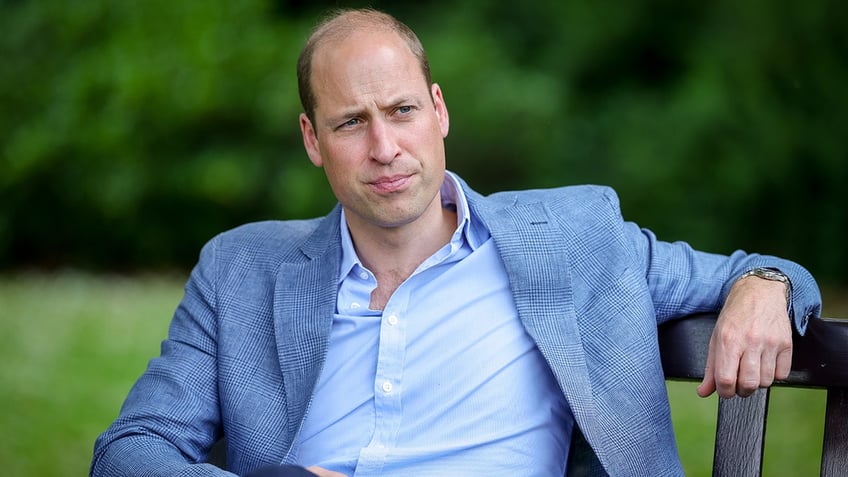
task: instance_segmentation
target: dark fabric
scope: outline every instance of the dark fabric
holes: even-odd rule
[[[245,475],[244,477],[316,477],[316,474],[313,473],[300,466],[288,465],[273,465],[269,466],[265,466],[254,470]]]

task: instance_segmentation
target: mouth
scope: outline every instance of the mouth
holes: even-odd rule
[[[405,188],[410,181],[412,175],[395,175],[382,177],[368,183],[370,187],[379,193],[383,193],[385,194],[398,192]]]

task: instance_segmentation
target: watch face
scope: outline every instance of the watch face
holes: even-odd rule
[[[788,283],[788,277],[783,273],[773,269],[763,268],[756,268],[748,272],[752,275],[760,277],[765,279],[784,282],[784,283]]]

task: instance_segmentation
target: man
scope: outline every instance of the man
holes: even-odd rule
[[[326,218],[251,224],[220,235],[205,246],[161,350],[129,395],[118,418],[96,443],[91,475],[230,475],[204,462],[214,441],[226,435],[228,467],[239,475],[302,475],[305,466],[316,475],[564,476],[573,430],[578,427],[596,454],[599,468],[611,475],[681,475],[656,342],[656,324],[695,312],[721,310],[699,395],[744,396],[789,374],[792,322],[800,333],[820,309],[819,292],[812,277],[800,266],[782,259],[738,252],[726,257],[694,251],[687,244],[659,242],[653,234],[621,219],[615,194],[607,188],[587,186],[480,196],[445,168],[444,140],[449,130],[448,110],[440,86],[431,82],[425,53],[414,33],[388,15],[370,10],[341,11],[320,25],[307,42],[297,67],[304,112],[299,121],[308,158],[324,170],[339,204]]]

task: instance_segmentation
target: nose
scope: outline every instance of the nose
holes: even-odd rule
[[[396,133],[391,126],[380,120],[375,120],[370,123],[370,155],[373,160],[385,164],[391,163],[400,153],[400,148],[398,144]]]

